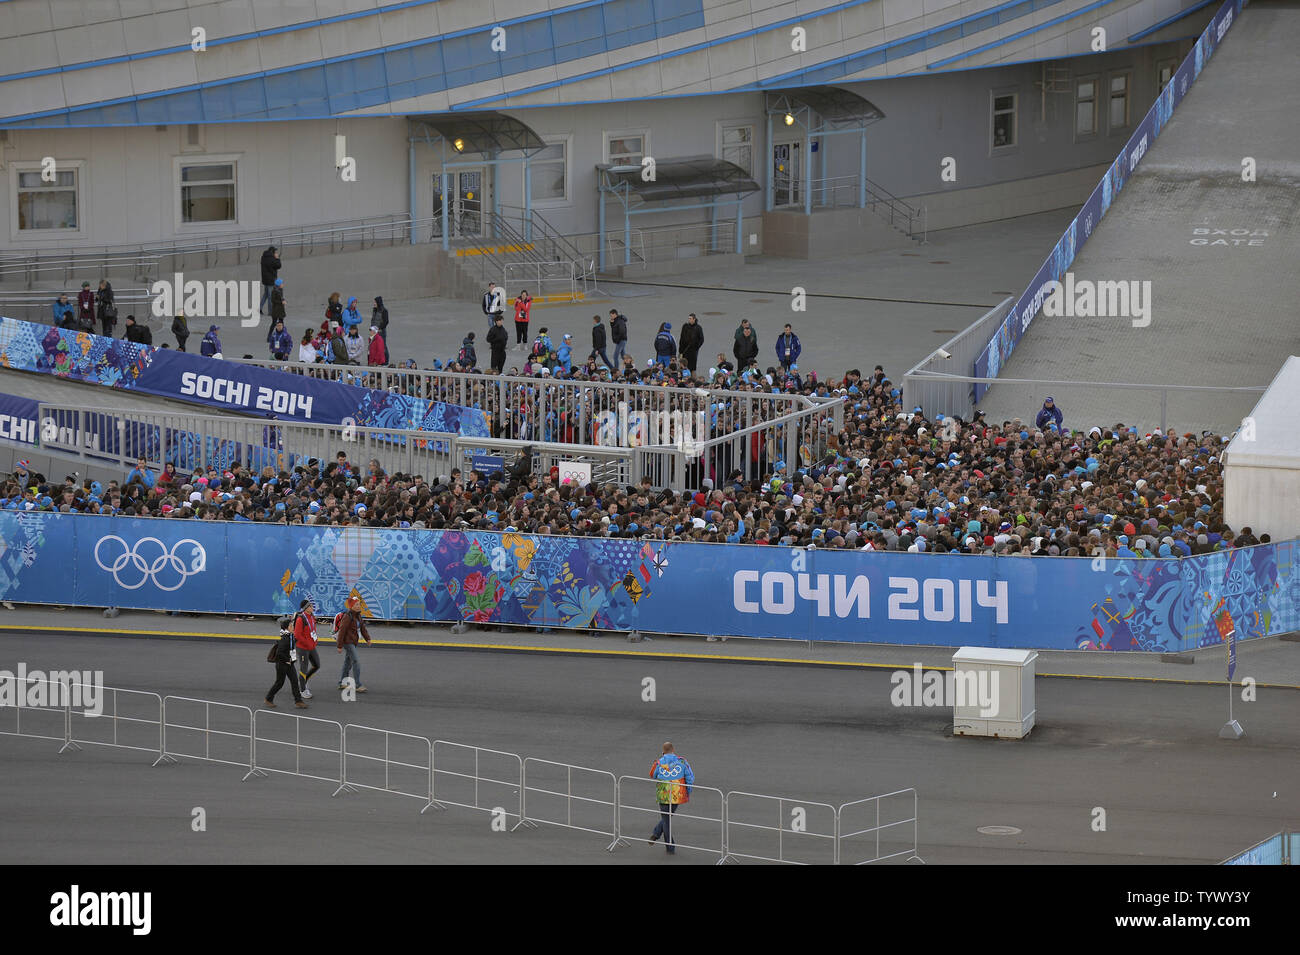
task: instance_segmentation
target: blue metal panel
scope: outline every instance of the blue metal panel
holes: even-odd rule
[[[599,7],[556,14],[552,19],[554,37],[556,42],[555,51],[556,62],[567,62],[607,52],[604,31],[604,20]]]
[[[556,59],[555,44],[553,37],[552,18],[546,16],[509,28],[507,35],[507,47],[505,53],[500,54],[501,68],[503,76],[554,65]]]

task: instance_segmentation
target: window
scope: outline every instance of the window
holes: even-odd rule
[[[542,150],[530,157],[528,174],[530,178],[531,198],[534,203],[550,200],[559,202],[569,200],[568,179],[568,138],[551,142]]]
[[[1077,138],[1097,133],[1097,112],[1096,95],[1097,85],[1096,78],[1079,79],[1076,84],[1075,133]]]
[[[1162,91],[1172,79],[1176,69],[1177,61],[1172,59],[1158,62],[1157,67],[1157,76],[1158,88]]]
[[[992,122],[992,144],[995,149],[1015,146],[1017,141],[1017,93],[1004,93],[993,95]]]
[[[754,172],[754,125],[725,125],[720,127],[719,159],[733,163],[746,171],[751,177]]]
[[[79,230],[79,169],[69,168],[61,164],[56,167],[52,181],[47,181],[41,168],[22,169],[17,171],[17,228],[19,232],[33,232],[47,230]]]
[[[180,167],[180,207],[182,224],[236,222],[236,164],[232,162],[208,164],[187,164]]]
[[[605,153],[607,162],[613,165],[631,165],[640,166],[642,159],[649,151],[649,136],[644,130],[624,133],[607,133]]]
[[[1119,129],[1129,126],[1129,74],[1121,74],[1110,78],[1109,89],[1109,124],[1111,129]]]

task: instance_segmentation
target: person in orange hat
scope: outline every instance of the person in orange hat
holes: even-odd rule
[[[360,612],[360,600],[352,596],[346,603],[345,609],[335,619],[338,653],[346,654],[339,682],[339,688],[344,689],[350,672],[356,682],[356,692],[361,693],[366,692],[366,687],[361,683],[360,664],[357,655],[357,647],[360,639],[364,639],[367,646],[371,646],[371,637]]]

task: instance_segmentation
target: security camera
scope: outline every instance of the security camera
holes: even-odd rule
[[[944,359],[949,359],[952,357],[951,353],[942,348],[938,348],[935,352],[939,358]]]

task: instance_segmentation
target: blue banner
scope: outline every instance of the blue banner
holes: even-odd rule
[[[266,615],[291,613],[306,596],[330,616],[352,595],[376,619],[500,623],[529,627],[626,630],[864,643],[1174,652],[1219,644],[1224,640],[1212,617],[1219,608],[1231,613],[1241,639],[1300,630],[1300,540],[1181,559],[1039,558],[881,553],[538,535],[87,516],[5,509],[0,510],[0,599],[16,602]]]
[[[995,379],[1039,311],[1054,282],[1060,281],[1089,237],[1193,83],[1240,11],[1244,0],[1227,0],[1215,15],[1103,177],[1027,288],[1021,295],[974,364],[973,377]],[[990,385],[975,382],[974,401],[979,403]]]
[[[486,414],[481,410],[263,368],[222,361],[198,355],[2,317],[0,321],[0,363],[9,368],[154,395],[223,410],[294,421],[430,431],[476,436],[490,436]]]
[[[38,418],[39,402],[24,397],[0,393],[0,440],[36,446],[40,434]]]

